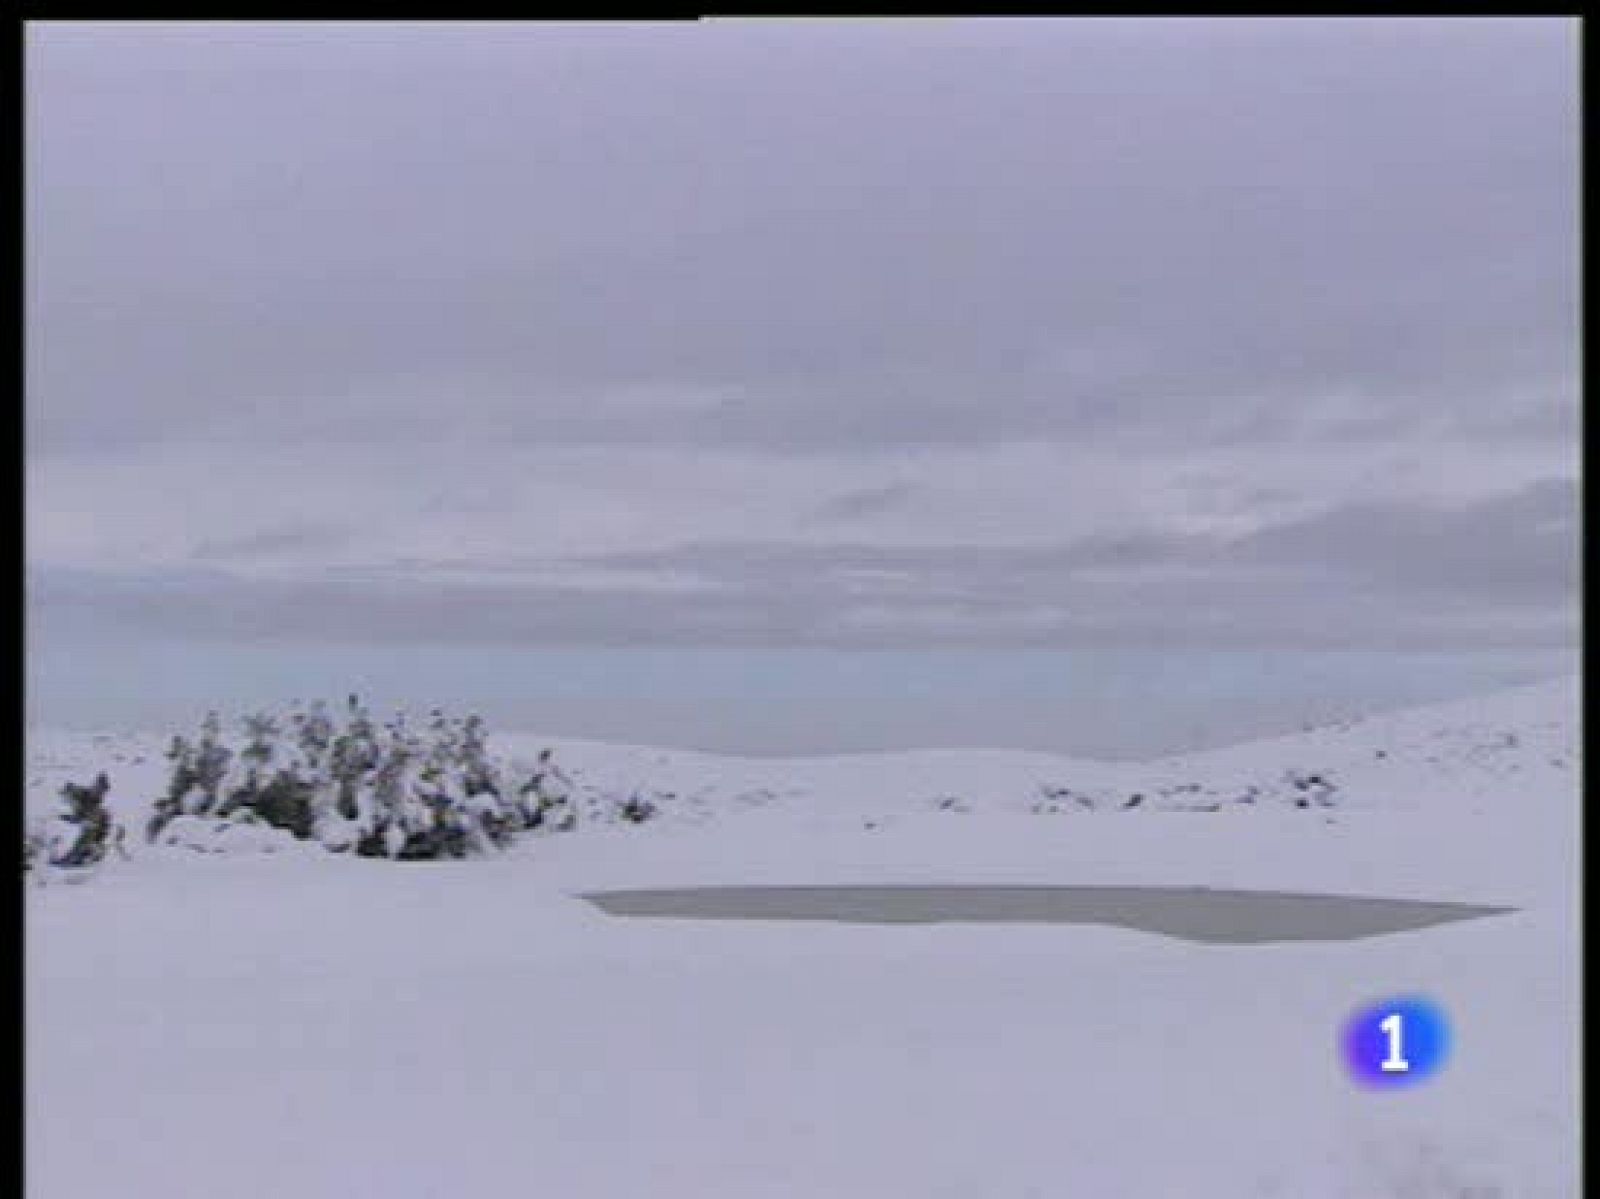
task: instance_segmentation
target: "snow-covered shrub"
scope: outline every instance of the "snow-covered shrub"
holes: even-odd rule
[[[618,806],[617,814],[622,820],[630,823],[641,824],[656,816],[659,811],[658,805],[651,800],[634,793]]]
[[[294,706],[286,725],[268,713],[257,713],[245,719],[243,745],[236,751],[222,744],[215,715],[209,716],[197,744],[176,737],[168,754],[174,772],[148,831],[153,841],[176,819],[189,816],[258,824],[358,856],[413,860],[467,857],[507,845],[521,832],[535,828],[570,829],[575,820],[566,799],[570,786],[545,751],[531,777],[521,783],[488,753],[485,724],[476,714],[460,721],[434,708],[424,729],[412,729],[402,713],[379,727],[356,696],[350,696],[342,723],[334,721],[324,705]]]
[[[1284,784],[1292,793],[1292,801],[1297,808],[1309,808],[1313,803],[1323,807],[1334,807],[1338,786],[1321,773],[1311,773],[1291,768],[1284,776]]]
[[[298,839],[309,839],[315,832],[319,792],[325,788],[316,752],[308,753],[301,738],[287,746],[280,745],[281,731],[278,721],[264,712],[245,718],[246,744],[237,757],[238,769],[215,810],[217,816],[229,817],[242,812],[273,828],[286,830]],[[297,733],[304,731],[297,723]]]
[[[49,836],[42,824],[35,824],[24,829],[24,874],[31,874],[46,863],[48,859]]]
[[[576,826],[577,812],[573,800],[573,783],[552,760],[552,751],[547,748],[539,754],[534,771],[517,789],[519,814],[526,829],[544,829],[552,831],[569,831]]]
[[[365,774],[352,780],[354,850],[361,855],[411,860],[469,856],[508,844],[525,825],[509,779],[487,753],[485,731],[480,717],[454,722],[435,709],[426,735],[412,734],[401,716],[387,724],[376,740],[375,762]]]
[[[1036,814],[1057,814],[1070,809],[1068,805],[1085,810],[1094,810],[1096,806],[1095,798],[1085,793],[1075,791],[1069,786],[1044,784],[1039,787],[1040,798],[1035,801],[1031,810]]]
[[[102,771],[88,786],[67,781],[60,790],[60,805],[50,817],[27,830],[24,837],[25,870],[49,867],[76,869],[94,866],[104,861],[112,850],[125,855],[123,847],[124,831],[122,825],[113,819],[104,802],[111,787],[108,776]]]
[[[221,743],[221,724],[217,713],[212,711],[203,719],[199,742],[191,742],[181,736],[174,737],[165,755],[172,764],[172,774],[166,793],[155,803],[152,817],[146,828],[147,839],[154,841],[163,827],[172,819],[181,815],[208,815],[213,813],[219,802],[220,794],[232,760],[232,752]]]

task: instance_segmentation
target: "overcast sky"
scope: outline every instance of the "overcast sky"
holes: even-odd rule
[[[379,663],[426,644],[488,665],[545,647],[663,652],[780,652],[806,671],[835,651],[988,654],[994,663],[1050,653],[1294,655],[1403,652],[1575,664],[1578,620],[1578,47],[1574,20],[1066,21],[719,22],[678,25],[29,24],[26,61],[27,497],[30,638],[55,663],[182,644],[194,695],[251,655],[312,662],[318,645]],[[32,677],[56,715],[120,686],[80,674]],[[666,734],[620,701],[563,731]],[[944,744],[972,726],[948,711],[895,737]],[[673,735],[723,745],[726,713]],[[641,686],[659,709],[693,665]]]

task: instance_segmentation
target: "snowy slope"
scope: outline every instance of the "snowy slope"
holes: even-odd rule
[[[500,749],[530,756],[546,744],[592,794],[667,793],[664,820],[636,827],[599,822],[482,862],[413,865],[309,855],[195,855],[145,848],[81,886],[28,888],[27,1167],[30,1196],[415,1196],[1060,1197],[1092,1199],[1443,1199],[1577,1196],[1579,730],[1576,681],[1568,680],[1140,766],[1029,754],[952,751],[776,761],[505,736]],[[738,924],[609,919],[573,897],[595,887],[824,881],[1137,882],[1338,891],[1512,904],[1514,916],[1350,943],[1210,947],[1100,927]],[[1433,995],[1453,1018],[1459,1044],[1447,1073],[1416,1092],[1374,1096],[1344,1078],[1333,1046],[1339,1021],[1358,1003],[1411,990]],[[28,740],[29,807],[38,807],[62,779],[111,770],[118,810],[134,820],[161,780],[160,738],[37,733]],[[1309,774],[1334,785],[1300,808]]]
[[[1576,768],[1578,685],[1574,677],[1469,699],[1334,725],[1293,736],[1145,763],[1109,763],[1022,751],[945,750],[788,759],[748,759],[516,735],[500,738],[506,750],[527,755],[548,744],[580,776],[606,788],[625,790],[642,787],[713,801],[821,800],[834,807],[886,814],[932,806],[950,796],[972,809],[1028,811],[1057,795],[1060,810],[1121,806],[1141,792],[1151,807],[1198,809],[1212,802],[1232,805],[1255,785],[1261,805],[1291,804],[1301,793],[1284,777],[1291,772],[1326,777],[1340,789],[1336,806],[1456,802],[1503,794],[1508,784],[1535,789],[1565,786]]]
[[[529,760],[547,746],[590,796],[647,793],[660,800],[664,813],[697,820],[774,807],[884,817],[926,810],[1052,812],[1124,809],[1137,794],[1133,808],[1208,811],[1214,806],[1293,807],[1303,798],[1314,808],[1466,806],[1503,805],[1509,795],[1570,787],[1578,764],[1578,682],[1569,678],[1327,727],[1292,736],[1144,763],[1102,762],[1034,752],[954,749],[802,758],[743,758],[515,733],[496,735],[495,749],[513,759]],[[28,734],[28,810],[44,810],[62,782],[106,769],[114,782],[112,805],[136,819],[165,782],[164,734],[38,730]],[[1323,778],[1333,789],[1295,786],[1294,778]]]

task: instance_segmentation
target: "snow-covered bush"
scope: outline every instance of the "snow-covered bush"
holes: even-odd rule
[[[173,765],[168,791],[158,802],[147,834],[154,841],[181,816],[253,822],[357,856],[412,860],[467,857],[509,844],[520,832],[536,828],[569,829],[576,822],[566,798],[570,787],[545,750],[533,775],[521,781],[488,754],[485,725],[475,714],[460,721],[434,708],[424,729],[412,729],[402,713],[379,727],[356,696],[350,696],[342,723],[334,721],[323,704],[293,708],[286,723],[264,712],[245,719],[243,745],[236,751],[223,744],[216,715],[209,715],[195,744],[178,736],[167,754]]]
[[[573,800],[573,783],[552,760],[552,750],[546,749],[539,754],[534,772],[518,788],[518,804],[525,828],[555,831],[569,831],[576,826],[577,812]]]
[[[232,753],[221,742],[220,718],[212,711],[204,718],[198,743],[192,742],[181,736],[174,737],[165,755],[172,764],[172,773],[166,793],[155,802],[153,815],[146,829],[147,838],[153,841],[168,822],[180,815],[211,815],[218,805],[221,789],[231,763]]]
[[[635,793],[619,805],[616,813],[624,822],[641,824],[655,817],[659,812],[659,806],[650,799]]]
[[[1336,807],[1337,785],[1320,773],[1311,773],[1292,768],[1284,774],[1284,786],[1291,791],[1294,805],[1299,808],[1309,808],[1313,803],[1322,807]]]
[[[25,872],[45,867],[76,869],[95,866],[104,861],[112,850],[123,853],[123,826],[113,819],[104,802],[111,787],[108,776],[102,772],[87,786],[68,781],[61,787],[58,810],[25,831],[24,840]]]

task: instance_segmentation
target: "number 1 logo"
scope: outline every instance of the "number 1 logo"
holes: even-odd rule
[[[1363,1006],[1345,1022],[1340,1040],[1344,1064],[1355,1082],[1372,1089],[1397,1089],[1418,1084],[1435,1075],[1444,1065],[1450,1049],[1451,1034],[1442,1009],[1430,1000],[1414,996],[1384,1000]]]

